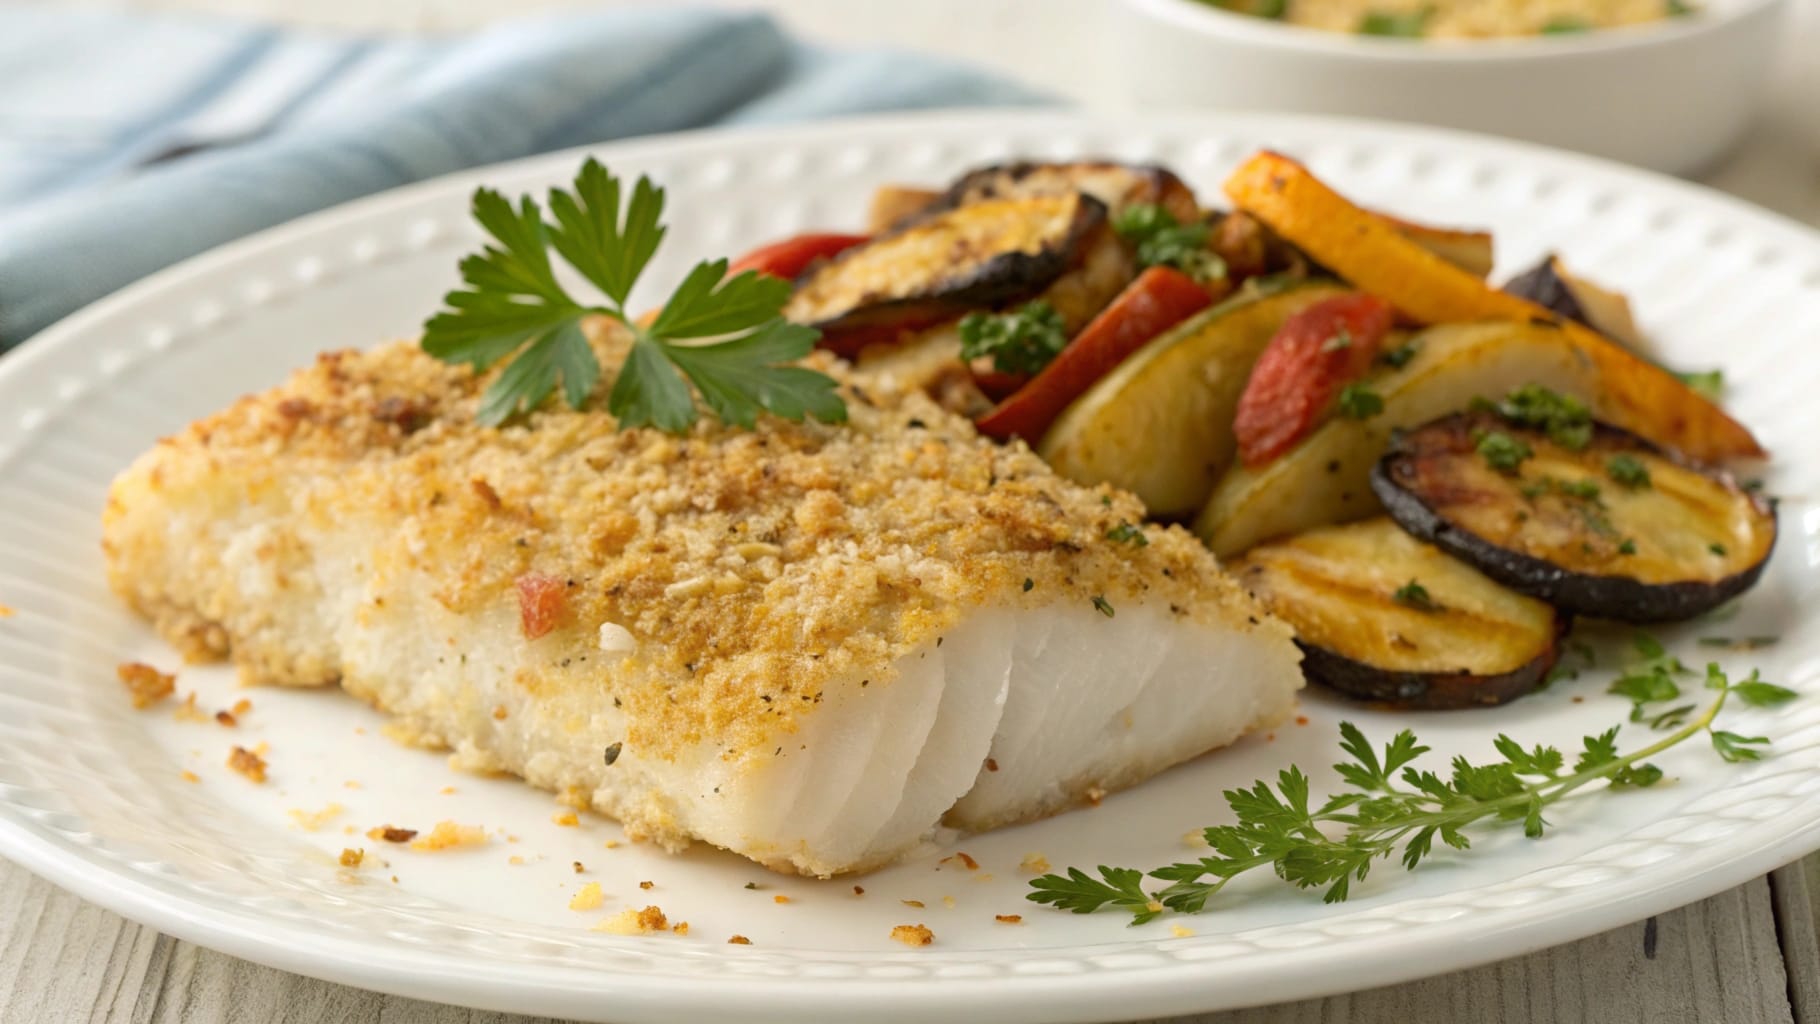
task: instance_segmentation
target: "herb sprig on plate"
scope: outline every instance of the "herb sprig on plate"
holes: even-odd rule
[[[521,197],[516,208],[500,193],[483,187],[473,195],[472,214],[494,241],[459,264],[464,286],[445,295],[446,307],[426,321],[421,347],[439,360],[470,365],[478,372],[503,362],[504,368],[485,391],[477,415],[482,424],[497,425],[544,402],[558,386],[570,407],[584,408],[602,371],[580,324],[589,315],[607,315],[623,324],[634,338],[606,402],[621,427],[649,426],[682,433],[700,417],[696,397],[727,424],[751,428],[760,409],[790,420],[844,421],[847,412],[830,377],[790,363],[809,354],[819,332],[781,318],[791,290],[790,282],[748,270],[729,278],[726,259],[696,263],[650,322],[642,323],[626,309],[629,296],[663,240],[664,191],[642,176],[629,191],[595,159],[586,161],[569,191],[553,188],[547,197],[551,223],[535,198]],[[549,253],[551,249],[601,293],[600,301],[580,302],[558,281]]]
[[[1732,761],[1758,760],[1768,740],[1712,728],[1715,720],[1731,698],[1758,708],[1779,705],[1797,694],[1753,675],[1735,684],[1715,663],[1707,668],[1704,685],[1715,694],[1698,716],[1678,718],[1675,731],[1632,753],[1619,753],[1616,727],[1586,738],[1571,763],[1559,748],[1539,745],[1527,748],[1502,733],[1493,742],[1500,759],[1479,764],[1457,756],[1445,776],[1415,765],[1430,750],[1404,729],[1379,751],[1349,722],[1340,725],[1344,761],[1333,766],[1348,789],[1315,805],[1308,776],[1294,764],[1280,772],[1274,786],[1266,780],[1223,794],[1237,822],[1203,830],[1210,855],[1150,870],[1100,866],[1093,875],[1077,867],[1033,879],[1029,900],[1082,914],[1113,907],[1133,914],[1133,925],[1150,921],[1166,911],[1197,913],[1232,879],[1265,868],[1297,888],[1322,888],[1325,903],[1344,901],[1378,861],[1394,857],[1409,871],[1426,862],[1439,843],[1461,852],[1472,847],[1467,828],[1520,823],[1526,837],[1541,838],[1547,827],[1546,808],[1599,781],[1613,790],[1650,787],[1664,775],[1649,759],[1704,733],[1721,759]],[[1671,676],[1685,671],[1652,641],[1638,648],[1652,664],[1636,671]],[[1679,696],[1672,683],[1646,693],[1621,691],[1641,703]],[[1147,888],[1150,879],[1167,885]]]

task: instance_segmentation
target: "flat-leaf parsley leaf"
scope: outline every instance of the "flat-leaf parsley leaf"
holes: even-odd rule
[[[599,161],[588,159],[569,190],[551,189],[548,202],[551,224],[535,199],[523,196],[516,206],[491,188],[476,190],[472,214],[494,242],[459,264],[465,286],[445,295],[445,308],[426,321],[421,347],[439,360],[470,365],[478,372],[510,359],[482,396],[477,416],[483,424],[494,425],[540,406],[558,386],[571,408],[584,408],[602,371],[580,323],[591,314],[617,319],[634,338],[608,397],[608,408],[622,427],[653,426],[672,432],[686,431],[699,417],[696,394],[714,415],[730,425],[752,427],[760,410],[791,420],[844,421],[847,412],[830,377],[790,363],[807,356],[819,335],[814,329],[786,322],[780,314],[792,287],[784,280],[750,271],[727,278],[727,260],[703,261],[692,269],[647,327],[626,312],[629,296],[663,240],[663,191],[642,176],[629,192]],[[558,280],[548,252],[551,248],[603,295],[605,302],[578,302]]]

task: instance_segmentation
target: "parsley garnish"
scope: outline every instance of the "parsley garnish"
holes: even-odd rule
[[[1408,38],[1424,36],[1427,21],[1433,12],[1429,7],[1415,11],[1401,12],[1372,11],[1364,15],[1359,25],[1358,32],[1365,35]]]
[[[994,368],[1000,372],[1014,374],[1034,374],[1048,365],[1066,346],[1065,324],[1060,313],[1045,301],[1035,300],[1016,310],[1000,313],[969,312],[958,324],[962,357],[968,360],[990,356]]]
[[[1105,536],[1110,540],[1117,542],[1127,543],[1135,547],[1142,547],[1147,546],[1149,542],[1141,528],[1135,526],[1128,522],[1123,521],[1107,531]]]
[[[1648,469],[1640,460],[1629,454],[1621,453],[1608,460],[1606,467],[1607,475],[1615,482],[1628,488],[1647,488],[1652,484]]]
[[[1630,538],[1626,538],[1617,546],[1617,552],[1621,555],[1629,556],[1635,554],[1637,550],[1634,540]]]
[[[1477,450],[1491,467],[1504,474],[1515,474],[1522,463],[1534,454],[1527,442],[1500,431],[1481,431],[1475,440]]]
[[[1723,370],[1714,369],[1709,371],[1678,372],[1674,375],[1691,389],[1709,399],[1718,399],[1724,388]]]
[[[1510,422],[1539,429],[1545,432],[1551,441],[1573,451],[1583,450],[1590,442],[1592,434],[1592,420],[1589,408],[1577,399],[1534,384],[1529,384],[1513,390],[1496,406],[1497,412]]]
[[[1567,34],[1580,34],[1591,30],[1593,26],[1585,19],[1570,15],[1553,17],[1540,27],[1540,34],[1546,35]]]
[[[1121,237],[1135,245],[1137,262],[1142,267],[1170,266],[1203,283],[1226,277],[1227,268],[1223,260],[1206,246],[1210,233],[1209,225],[1201,222],[1183,224],[1167,209],[1157,204],[1135,203],[1121,210],[1114,220],[1114,228]]]
[[[1324,352],[1341,351],[1350,348],[1354,342],[1349,331],[1340,326],[1322,345],[1320,350]]]
[[[553,224],[533,197],[521,197],[517,208],[496,190],[478,189],[471,212],[494,241],[459,264],[465,286],[445,295],[445,309],[427,320],[421,347],[441,361],[471,365],[477,372],[504,361],[506,366],[483,394],[477,418],[493,426],[538,406],[559,386],[572,409],[585,406],[602,370],[580,325],[585,316],[600,314],[621,321],[634,339],[608,398],[608,408],[622,427],[653,425],[670,432],[685,431],[699,416],[695,394],[725,423],[750,428],[761,409],[790,420],[844,421],[847,412],[830,377],[789,363],[808,354],[819,334],[814,329],[786,322],[779,314],[791,291],[790,283],[751,271],[726,279],[727,260],[698,262],[648,327],[639,325],[625,310],[629,295],[663,239],[663,191],[642,176],[626,198],[621,181],[590,158],[574,180],[573,192],[552,188],[548,204]],[[556,280],[548,252],[551,248],[603,294],[605,302],[583,305]]]
[[[1092,606],[1108,618],[1114,618],[1115,612],[1112,606],[1103,595],[1094,595],[1091,599]]]
[[[1439,609],[1439,605],[1435,602],[1427,589],[1415,579],[1411,579],[1408,583],[1398,588],[1392,598],[1398,603],[1420,611],[1431,612]]]
[[[1378,357],[1378,361],[1393,368],[1401,368],[1413,359],[1419,352],[1419,343],[1412,341],[1395,348],[1384,351]]]
[[[1385,404],[1383,398],[1366,384],[1354,382],[1343,387],[1337,398],[1339,411],[1347,417],[1361,420],[1370,418],[1382,412]]]
[[[1715,555],[1723,557],[1727,554],[1727,549],[1722,543],[1714,542],[1708,545],[1709,552]]]
[[[1493,741],[1498,759],[1479,764],[1457,756],[1446,776],[1414,766],[1430,750],[1406,729],[1378,751],[1351,722],[1340,724],[1340,747],[1348,759],[1333,766],[1348,789],[1316,805],[1307,775],[1294,764],[1279,773],[1274,786],[1266,780],[1223,794],[1237,822],[1203,830],[1210,855],[1145,872],[1125,867],[1098,867],[1096,876],[1076,867],[1034,879],[1027,900],[1079,913],[1114,907],[1133,914],[1133,925],[1150,921],[1165,911],[1196,913],[1233,878],[1264,868],[1298,888],[1322,888],[1324,902],[1343,902],[1377,862],[1396,855],[1405,870],[1416,870],[1441,844],[1460,852],[1471,848],[1470,826],[1520,823],[1527,838],[1542,838],[1549,823],[1543,813],[1551,805],[1598,781],[1612,790],[1643,788],[1661,781],[1664,772],[1647,759],[1706,732],[1717,755],[1728,761],[1757,760],[1768,741],[1711,728],[1730,697],[1752,706],[1772,706],[1791,700],[1796,694],[1755,677],[1733,684],[1715,665],[1708,668],[1707,685],[1717,693],[1706,709],[1654,743],[1626,755],[1618,751],[1618,726],[1585,738],[1571,763],[1559,748],[1539,745],[1527,748],[1503,734]],[[1147,878],[1167,883],[1153,892],[1143,887]]]

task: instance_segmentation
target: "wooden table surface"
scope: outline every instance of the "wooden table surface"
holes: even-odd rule
[[[1820,854],[1700,903],[1589,939],[1480,968],[1407,984],[1316,1000],[1181,1019],[1176,1024],[1417,1024],[1423,1022],[1506,1024],[1820,1024]],[[343,1024],[525,1024],[533,1018],[469,1010],[377,994],[268,969],[161,935],[62,892],[17,867],[0,860],[0,1024],[78,1021],[178,1024]],[[1106,83],[1067,55],[1082,52],[1084,27],[1107,0],[1043,0],[1044,17],[1031,17],[1032,0],[926,0],[889,4],[873,0],[723,0],[774,9],[798,32],[832,42],[921,47],[988,62],[1095,107],[1107,103]],[[1704,179],[1708,184],[1814,225],[1820,220],[1820,0],[1796,0],[1797,21],[1763,117],[1734,156]],[[354,28],[461,28],[534,7],[611,5],[622,0],[257,0],[126,0],[125,6],[200,9]],[[1000,45],[1015,34],[1020,46]]]

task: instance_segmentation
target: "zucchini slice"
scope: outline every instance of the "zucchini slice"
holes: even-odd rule
[[[1576,613],[1634,622],[1674,621],[1698,615],[1750,588],[1761,575],[1775,543],[1778,522],[1771,504],[1739,487],[1728,475],[1696,465],[1619,428],[1594,422],[1576,437],[1520,426],[1491,411],[1451,415],[1399,436],[1373,470],[1372,489],[1398,524],[1512,588]]]
[[[1353,696],[1411,709],[1445,709],[1500,704],[1538,688],[1558,659],[1568,620],[1548,604],[1505,588],[1473,568],[1404,533],[1386,516],[1317,529],[1250,549],[1230,566],[1241,582],[1295,630],[1304,655],[1303,672],[1311,680]]]
[[[982,201],[938,214],[849,250],[811,272],[799,285],[783,311],[788,319],[830,331],[897,326],[925,326],[970,310],[1018,301],[1038,294],[1082,261],[1092,239],[1109,230],[1105,205],[1080,193]]]
[[[1132,165],[1100,160],[1061,162],[1022,161],[979,168],[961,176],[931,209],[948,209],[989,199],[1060,195],[1075,192],[1087,194],[1115,212],[1130,204],[1147,203],[1161,204],[1183,224],[1200,218],[1201,214],[1193,192],[1175,173],[1157,165]]]

